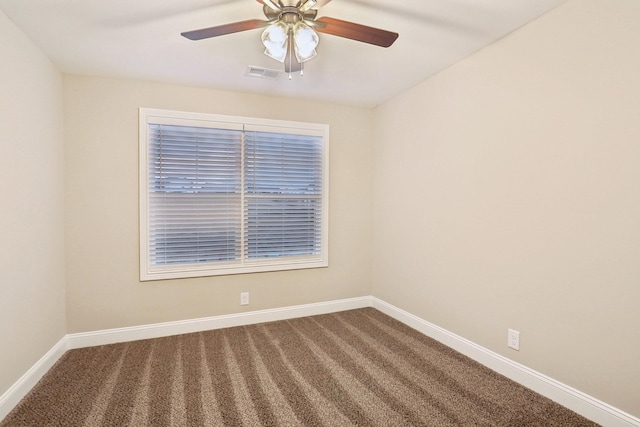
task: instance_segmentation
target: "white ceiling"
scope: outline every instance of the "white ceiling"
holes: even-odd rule
[[[259,29],[198,41],[191,41],[181,36],[180,32],[250,19],[263,19],[262,5],[251,0],[0,0],[0,9],[38,45],[64,73],[140,79],[247,92],[309,98],[357,106],[373,107],[404,91],[543,14],[567,0],[333,0],[321,9],[317,17],[328,16],[400,33],[399,38],[390,48],[382,48],[321,33],[317,57],[305,64],[305,76],[294,75],[292,81],[283,73],[275,80],[245,76],[248,65],[283,71],[281,64],[263,54]]]

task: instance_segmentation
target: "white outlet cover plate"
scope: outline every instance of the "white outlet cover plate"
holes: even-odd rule
[[[243,305],[248,305],[249,303],[249,294],[248,292],[244,292],[240,294],[240,304]]]
[[[520,332],[512,329],[508,329],[508,347],[512,348],[516,350],[519,350],[519,338]]]

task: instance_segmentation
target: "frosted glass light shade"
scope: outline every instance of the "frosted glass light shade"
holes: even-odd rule
[[[287,53],[288,35],[288,30],[287,25],[279,21],[272,24],[265,29],[262,34],[262,42],[265,47],[265,55],[266,55],[280,62],[284,62]]]
[[[297,22],[293,28],[294,48],[296,57],[299,63],[302,63],[311,59],[317,55],[316,48],[319,42],[319,38],[316,32],[308,25],[302,22]]]

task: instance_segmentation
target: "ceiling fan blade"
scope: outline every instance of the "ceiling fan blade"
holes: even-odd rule
[[[191,40],[199,40],[243,31],[255,29],[263,27],[269,23],[268,21],[253,19],[223,25],[184,32],[181,35]]]
[[[322,17],[314,21],[323,24],[314,27],[316,31],[350,39],[367,43],[383,47],[388,47],[392,45],[398,37],[398,33],[391,32],[350,22],[328,17]]]
[[[316,9],[319,9],[323,7],[332,0],[317,0],[317,4],[315,6]]]
[[[257,0],[257,2],[262,4],[270,8],[270,9],[278,11],[282,9],[280,7],[277,3],[272,0]]]

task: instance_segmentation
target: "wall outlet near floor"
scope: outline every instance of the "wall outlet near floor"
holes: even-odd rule
[[[508,347],[513,348],[511,349],[519,350],[519,344],[520,332],[512,329],[508,329]]]
[[[240,305],[248,305],[249,303],[249,292],[244,292],[240,293]]]

